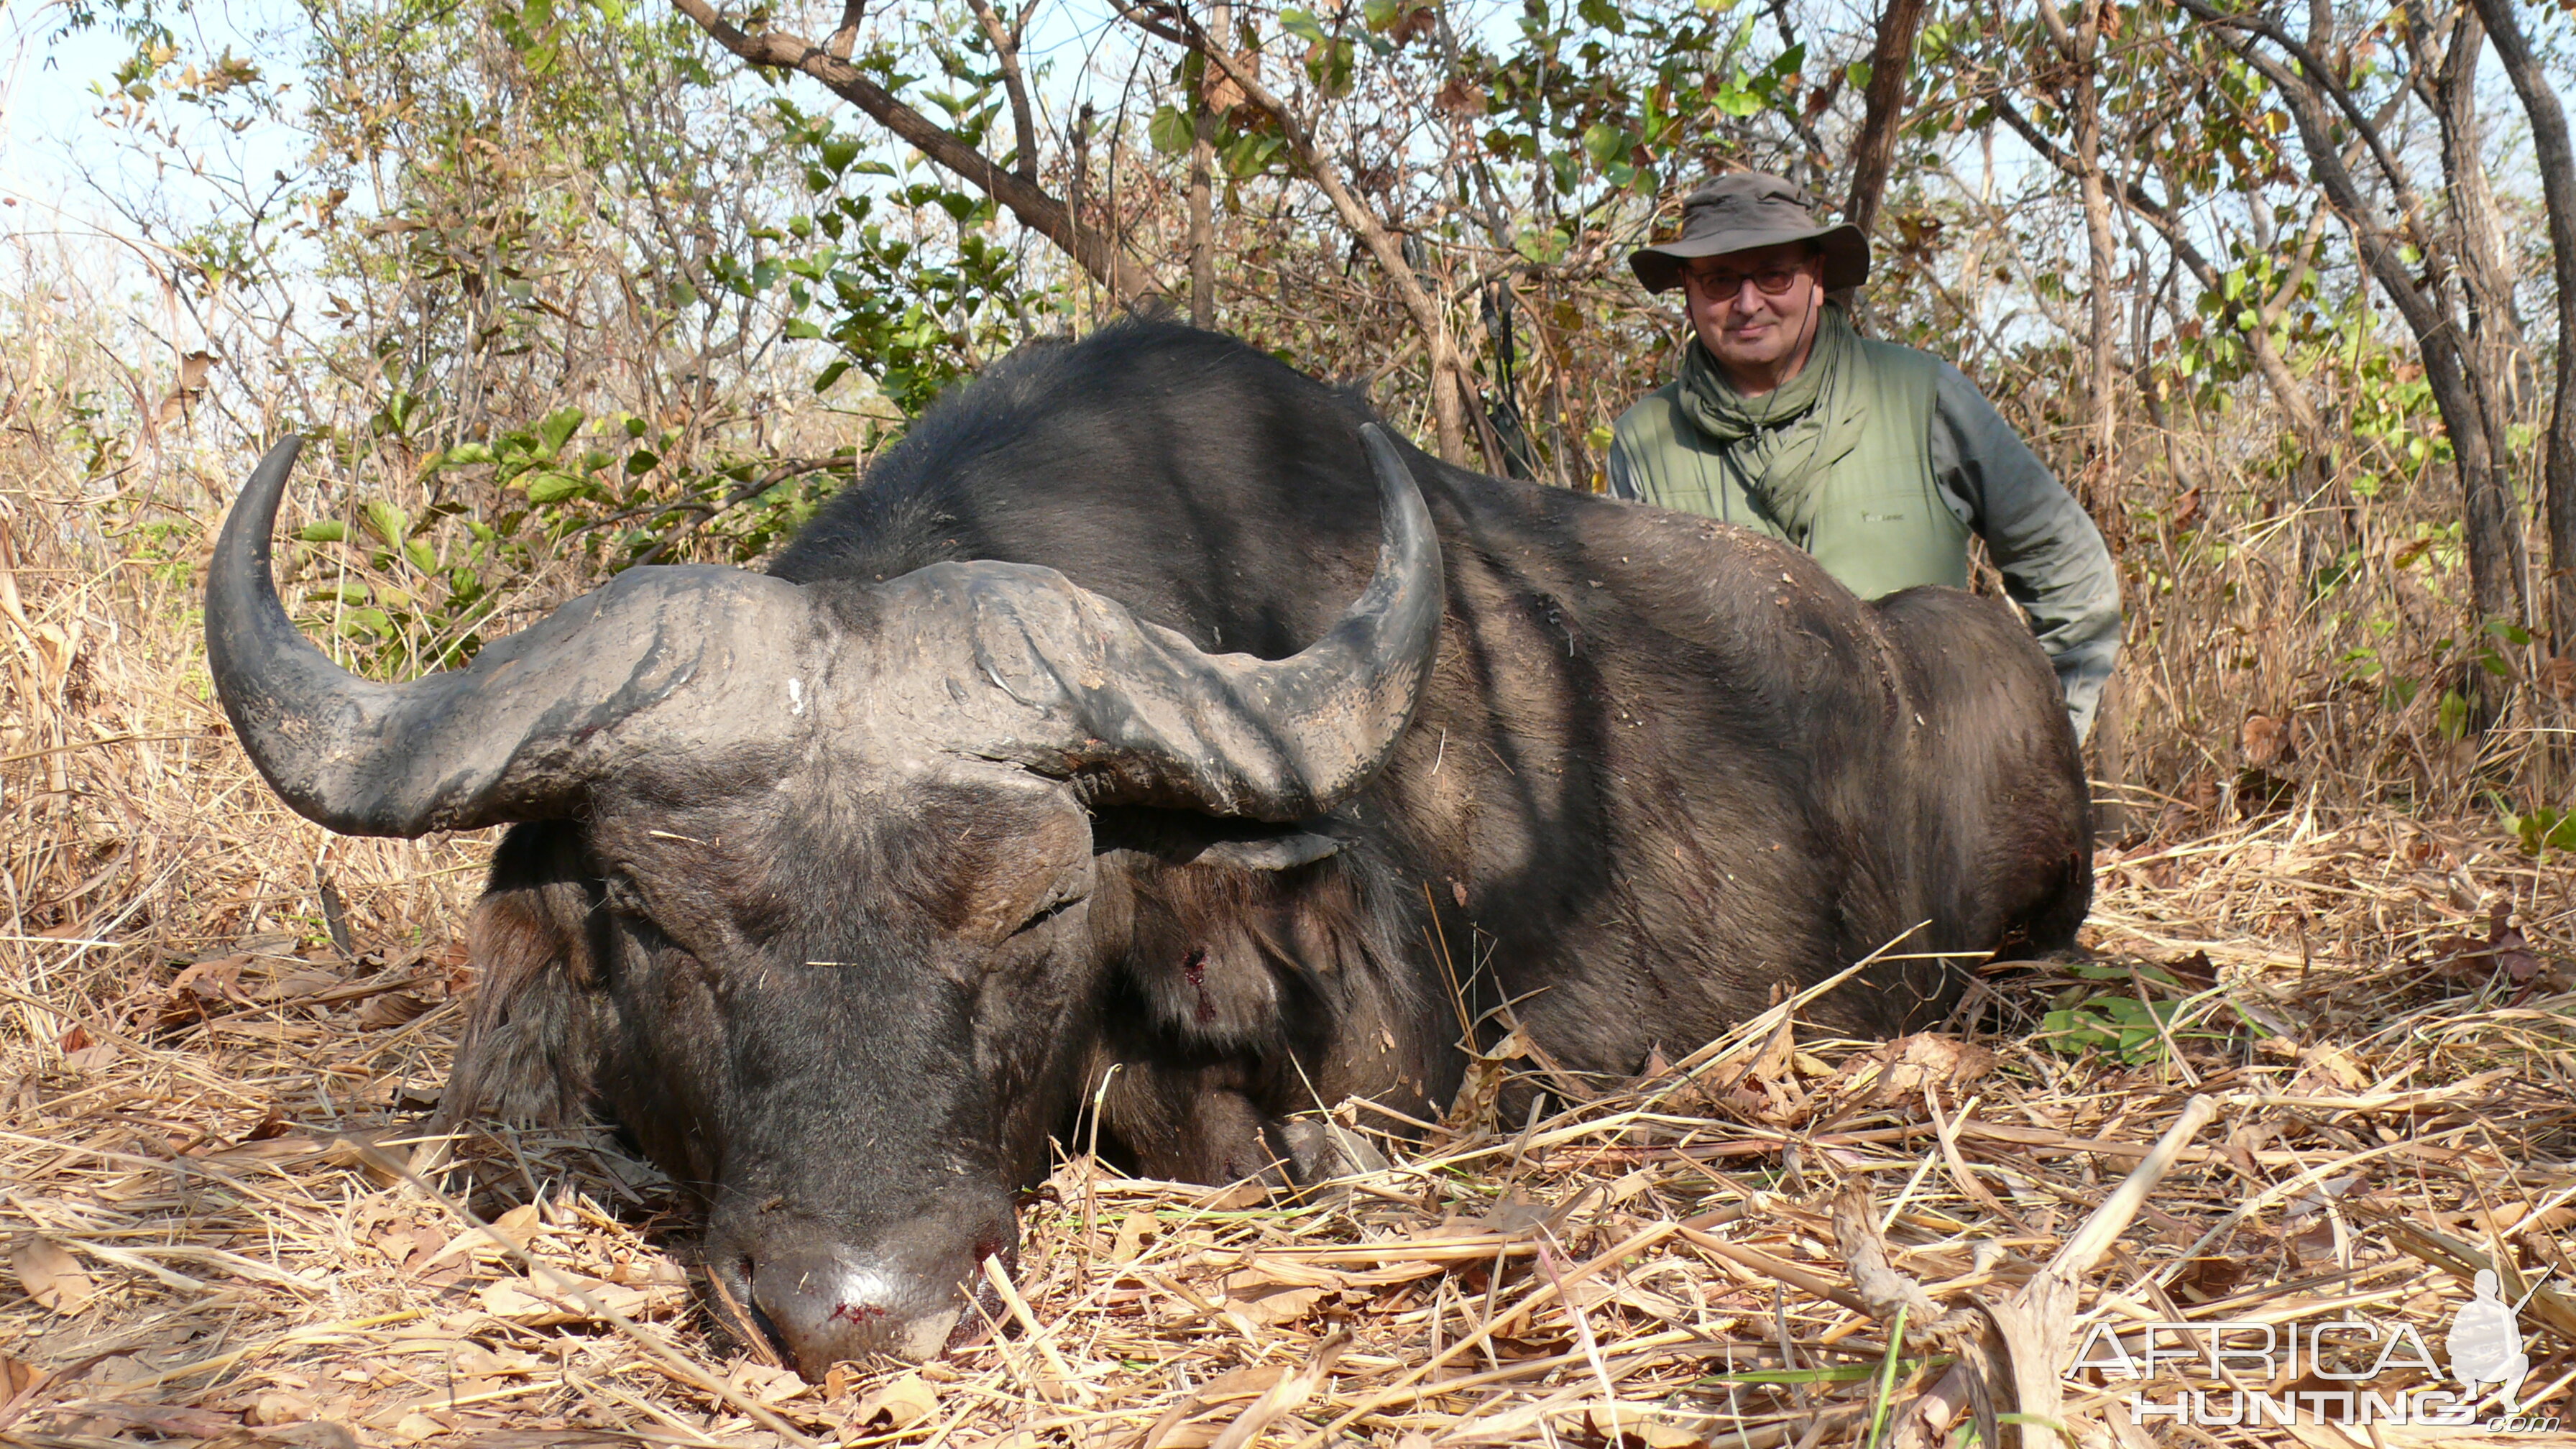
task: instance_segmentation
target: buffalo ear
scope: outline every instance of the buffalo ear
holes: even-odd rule
[[[1330,857],[1342,850],[1342,841],[1322,834],[1294,830],[1259,837],[1213,841],[1196,855],[1191,863],[1226,866],[1265,871],[1286,870]]]
[[[481,971],[480,983],[438,1115],[448,1127],[471,1118],[493,1118],[531,1126],[582,1121],[592,1096],[601,1042],[601,1001],[596,985],[598,955],[590,924],[599,917],[601,887],[584,863],[577,831],[567,823],[547,822],[512,827],[497,850],[485,895],[477,905],[469,934],[469,952]]]

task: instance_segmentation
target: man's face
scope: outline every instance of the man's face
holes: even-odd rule
[[[1810,243],[1789,243],[1695,259],[1683,269],[1689,315],[1701,344],[1731,373],[1742,379],[1777,385],[1776,373],[1811,339],[1811,317],[1821,283],[1822,261]]]

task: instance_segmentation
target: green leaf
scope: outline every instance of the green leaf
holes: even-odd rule
[[[856,136],[837,134],[823,141],[819,149],[823,164],[836,175],[847,170],[856,159],[860,148],[860,142]]]
[[[2541,839],[2541,845],[2564,851],[2576,851],[2576,809],[2559,815],[2557,822]]]
[[[1570,248],[1571,239],[1563,228],[1552,228],[1544,232],[1533,229],[1525,229],[1515,238],[1514,245],[1516,251],[1528,260],[1542,265],[1552,263],[1562,258]]]
[[[1737,81],[1731,80],[1712,94],[1711,102],[1717,110],[1730,117],[1741,118],[1757,114],[1763,107],[1763,98],[1744,87]]]
[[[1249,179],[1266,171],[1285,148],[1284,138],[1274,134],[1246,133],[1236,138],[1226,149],[1224,158],[1228,174],[1238,180]]]
[[[650,471],[659,461],[658,455],[650,449],[638,447],[629,453],[624,464],[625,471],[631,475],[640,475]]]
[[[295,534],[299,540],[310,543],[343,542],[347,539],[347,526],[339,520],[323,520],[307,524]]]
[[[469,442],[459,444],[436,456],[431,463],[431,469],[453,466],[488,464],[495,461],[495,455],[490,447],[482,443]]]
[[[1337,40],[1311,49],[1305,63],[1306,69],[1312,82],[1326,95],[1337,97],[1348,94],[1356,64],[1356,46],[1348,41]]]
[[[1149,120],[1148,133],[1153,148],[1160,154],[1176,155],[1189,149],[1194,140],[1194,127],[1190,116],[1167,104],[1157,109]]]
[[[1317,45],[1328,42],[1328,34],[1312,13],[1300,8],[1283,8],[1278,15],[1283,30]]]
[[[582,423],[584,415],[578,407],[566,407],[551,414],[539,425],[538,434],[544,446],[544,453],[550,456],[559,451]]]
[[[558,503],[582,494],[588,487],[588,480],[576,475],[550,470],[530,475],[526,485],[527,496],[532,504],[541,505]]]
[[[388,545],[399,545],[410,532],[410,520],[403,510],[383,499],[370,499],[363,505],[362,512],[366,523],[373,532]]]
[[[2454,741],[2464,738],[2468,731],[2470,708],[2467,699],[2457,691],[2445,691],[2437,707],[2437,725],[2443,737]]]

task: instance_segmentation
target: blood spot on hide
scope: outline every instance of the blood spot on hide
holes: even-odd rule
[[[1216,1019],[1217,1012],[1205,982],[1207,954],[1203,949],[1193,949],[1183,963],[1184,978],[1196,993],[1195,1018],[1202,1023],[1210,1023]]]
[[[885,1317],[888,1310],[878,1305],[841,1303],[836,1305],[826,1321],[844,1321],[857,1325]]]

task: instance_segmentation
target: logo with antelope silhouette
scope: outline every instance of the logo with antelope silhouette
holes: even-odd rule
[[[2277,1323],[2248,1319],[2098,1323],[2083,1337],[2068,1372],[2101,1374],[2106,1381],[2172,1379],[2192,1365],[2221,1388],[2179,1384],[2159,1394],[2143,1386],[2126,1394],[2131,1424],[2141,1426],[2160,1418],[2200,1427],[2331,1426],[2361,1430],[2370,1425],[2464,1427],[2479,1425],[2482,1406],[2496,1406],[2482,1426],[2489,1433],[2555,1433],[2559,1416],[2527,1414],[2518,1397],[2532,1366],[2519,1315],[2541,1284],[2510,1304],[2501,1297],[2499,1275],[2483,1268],[2474,1277],[2471,1299],[2456,1312],[2442,1341],[2448,1372],[2412,1324],[2343,1317],[2312,1323]],[[2411,1370],[2426,1380],[2398,1386],[2390,1380]]]

